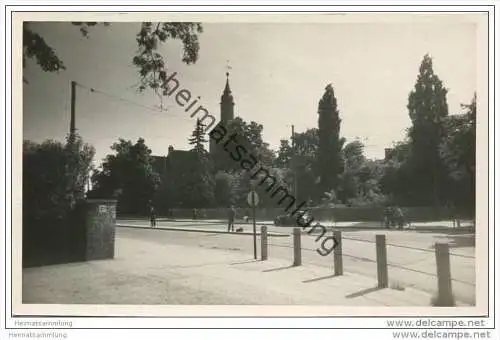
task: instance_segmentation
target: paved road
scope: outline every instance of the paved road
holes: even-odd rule
[[[435,292],[437,285],[434,246],[435,242],[448,242],[450,246],[453,283],[453,290],[457,299],[471,305],[475,303],[475,259],[474,234],[458,233],[453,234],[451,230],[445,233],[409,231],[368,230],[364,231],[343,232],[344,271],[376,277],[376,269],[375,234],[385,233],[387,240],[387,251],[389,266],[389,277],[392,286],[407,287],[412,287],[429,292]],[[247,235],[202,233],[144,229],[118,228],[117,237],[135,238],[152,242],[179,244],[187,246],[229,250],[246,253],[253,257],[253,244],[252,237]],[[333,268],[333,256],[322,257],[316,251],[319,245],[315,241],[316,236],[302,235],[303,265],[312,264]],[[270,239],[269,256],[292,261],[293,254],[292,237],[275,237]],[[222,224],[193,222],[176,222],[160,221],[157,226],[187,228],[195,228],[225,231],[226,226]],[[290,232],[291,228],[276,227],[270,226],[269,231]],[[143,220],[129,221],[125,223],[147,226],[147,222]],[[244,225],[245,231],[251,230],[251,226]]]
[[[322,306],[314,311],[314,315],[330,316],[339,314],[338,306],[430,306],[431,295],[415,289],[376,289],[376,279],[350,273],[333,279],[330,268],[311,265],[290,268],[288,259],[271,258],[267,261],[254,261],[246,253],[233,250],[209,249],[196,246],[185,246],[171,243],[151,242],[132,235],[123,236],[122,229],[117,237],[114,260],[91,261],[68,264],[23,269],[23,303],[28,304],[78,304],[173,305],[178,304],[201,305],[287,305],[291,307],[279,313],[297,316],[306,313],[310,314],[311,310],[297,309],[299,305]],[[195,310],[200,317],[205,313],[222,316],[262,316],[272,311],[257,309],[214,309],[207,306]],[[151,308],[136,308],[133,314],[146,316],[151,313]],[[174,308],[169,312],[180,316],[189,311],[184,308]],[[160,232],[143,229],[138,232],[156,234]]]

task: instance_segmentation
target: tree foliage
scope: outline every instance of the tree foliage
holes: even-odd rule
[[[183,174],[180,181],[176,185],[176,191],[182,195],[179,202],[182,202],[184,208],[208,208],[213,206],[215,189],[215,180],[209,160],[205,153],[199,153],[195,151],[189,151],[194,154],[194,167]]]
[[[202,34],[203,30],[201,23],[179,22],[142,22],[136,37],[138,50],[132,58],[132,62],[138,69],[140,80],[139,90],[143,91],[149,88],[160,94],[159,89],[166,90],[166,71],[168,67],[167,59],[158,51],[160,46],[170,40],[179,40],[182,44],[182,61],[187,64],[191,64],[197,62],[199,51],[199,45],[198,34]],[[27,59],[33,59],[44,72],[58,72],[66,69],[64,62],[57,53],[33,27],[32,22],[23,22],[23,67],[25,67]],[[109,23],[87,22],[72,22],[71,24],[78,27],[83,37],[88,38],[90,33],[90,29],[100,24],[108,27]]]
[[[217,145],[213,156],[215,166],[217,171],[239,172],[241,168],[240,162],[236,161],[230,157],[230,153],[235,153],[237,144],[244,147],[247,152],[246,155],[241,155],[247,158],[252,155],[264,165],[268,167],[272,167],[275,161],[275,153],[269,148],[269,144],[262,139],[263,125],[253,121],[247,122],[238,116],[223,125],[227,132],[227,136],[236,135],[235,143],[231,143],[224,147],[224,141]]]
[[[384,172],[382,176],[380,184],[382,192],[384,192],[392,203],[396,203],[404,205],[413,205],[413,186],[411,180],[411,172],[409,160],[410,154],[410,141],[403,141],[396,144],[392,149],[391,153],[384,163]]]
[[[205,135],[205,127],[198,119],[196,125],[189,142],[194,148],[189,152],[194,153],[193,162],[193,171],[186,174],[183,179],[178,188],[179,192],[183,192],[182,202],[190,207],[197,208],[206,208],[214,206],[216,182],[214,175],[213,163],[203,145],[207,142]]]
[[[158,51],[161,44],[171,39],[180,40],[183,46],[183,54],[182,61],[187,64],[191,64],[196,62],[198,58],[199,46],[198,34],[202,33],[203,29],[201,23],[177,22],[143,22],[137,36],[138,52],[133,58],[133,63],[139,70],[141,84],[138,89],[142,91],[148,88],[155,90],[159,94],[165,94],[168,90],[166,80],[166,73],[168,68],[168,64],[164,57]]]
[[[445,122],[445,137],[443,138],[439,149],[441,157],[446,167],[451,185],[449,186],[451,195],[449,195],[448,200],[455,205],[468,207],[474,210],[475,202],[475,175],[476,153],[476,94],[469,105],[461,105],[466,113],[448,116]]]
[[[224,171],[220,171],[215,174],[214,199],[215,207],[227,207],[230,205],[235,203],[235,198],[232,193],[233,175]]]
[[[96,171],[92,177],[93,191],[89,194],[93,197],[106,198],[116,197],[118,200],[118,210],[123,213],[138,214],[147,212],[149,202],[151,202],[160,183],[159,176],[153,169],[152,164],[151,150],[147,146],[144,139],[140,138],[134,145],[131,141],[121,139],[110,147],[115,153],[106,156],[100,170]]]
[[[360,187],[362,183],[360,176],[361,169],[365,165],[366,159],[364,155],[364,146],[361,141],[355,140],[345,145],[341,152],[341,157],[343,165],[343,171],[340,177],[340,181],[338,191],[338,198],[344,201],[357,197],[360,193]]]
[[[381,184],[384,173],[384,165],[382,161],[367,159],[364,153],[364,145],[358,138],[344,145],[341,153],[342,167],[337,194],[339,201],[350,206],[377,205],[383,204],[387,198],[383,192]]]
[[[324,192],[321,187],[319,182],[320,176],[320,172],[318,160],[319,140],[319,129],[313,128],[300,133],[295,133],[293,139],[293,148],[291,148],[290,167],[293,171],[296,177],[297,192],[297,199],[300,201],[316,201]],[[293,178],[292,173],[289,177]]]
[[[22,187],[23,195],[22,209],[23,213],[23,254],[22,258],[23,266],[43,265],[57,263],[61,258],[72,259],[75,252],[75,248],[69,245],[71,240],[79,235],[79,229],[74,217],[78,215],[80,203],[83,202],[95,151],[93,147],[84,143],[78,135],[72,135],[65,144],[58,141],[49,140],[39,143],[28,141],[23,141],[23,183]]]
[[[192,150],[197,152],[200,154],[206,154],[206,151],[204,146],[207,141],[206,137],[205,132],[206,127],[203,125],[199,119],[197,119],[195,128],[191,136],[188,140],[189,144],[193,146]]]
[[[33,29],[30,22],[23,22],[23,68],[26,67],[26,61],[29,59],[34,59],[38,66],[45,72],[58,72],[67,69],[62,59],[60,59],[55,50],[49,45],[47,43],[44,38]],[[72,22],[71,24],[79,27],[82,35],[87,38],[89,35],[89,28],[99,24],[96,22]],[[103,23],[107,27],[110,23]]]
[[[92,161],[95,151],[93,147],[85,143],[76,135],[72,142],[64,144],[53,140],[48,140],[40,144],[29,141],[24,141],[23,146],[23,216],[24,220],[23,224],[41,227],[47,223],[56,223],[65,219],[76,204],[85,198],[85,191],[92,165]]]
[[[408,137],[406,141],[399,143],[393,148],[385,162],[385,167],[381,182],[382,191],[389,195],[392,201],[401,205],[419,205],[424,206],[433,205],[437,208],[445,206],[459,206],[471,212],[474,208],[475,200],[475,139],[476,97],[473,98],[471,104],[463,106],[465,113],[461,114],[448,115],[448,108],[446,100],[447,91],[442,82],[433,70],[432,60],[429,55],[425,55],[421,64],[415,87],[410,93],[408,103],[409,115],[413,124],[408,130]]]
[[[339,112],[337,106],[337,100],[333,88],[331,84],[327,86],[318,106],[318,112],[319,116],[318,123],[318,135],[319,139],[318,156],[318,165],[320,177],[320,183],[323,191],[328,192],[332,190],[337,190],[339,177],[341,170],[341,164],[340,153],[342,148],[340,138],[340,128],[341,120],[339,116]]]
[[[411,151],[410,156],[413,190],[415,203],[424,205],[431,203],[437,207],[442,203],[447,185],[446,171],[439,153],[439,146],[444,136],[444,123],[448,113],[448,108],[446,98],[447,91],[442,82],[433,70],[432,58],[428,55],[424,55],[414,89],[410,92],[408,102],[408,109],[412,124],[409,133]]]

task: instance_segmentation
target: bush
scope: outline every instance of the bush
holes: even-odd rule
[[[68,138],[66,144],[51,140],[47,140],[40,144],[24,140],[23,148],[23,264],[27,265],[35,261],[42,262],[46,261],[51,262],[47,258],[58,257],[71,251],[71,247],[67,242],[71,238],[72,214],[77,204],[85,199],[85,187],[89,177],[94,151],[93,147],[83,143],[80,137]]]

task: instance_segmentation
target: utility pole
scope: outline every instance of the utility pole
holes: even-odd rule
[[[295,198],[294,208],[296,208],[297,204],[297,198],[298,200],[297,193],[297,183],[296,162],[296,151],[295,138],[294,125],[291,126],[292,132],[292,162],[293,182],[294,200]]]
[[[76,94],[76,83],[75,81],[71,81],[71,109],[70,128],[70,136],[74,137],[76,132],[75,112]]]

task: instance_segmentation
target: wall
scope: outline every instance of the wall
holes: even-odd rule
[[[36,220],[23,219],[23,250],[22,257],[23,267],[30,267],[102,259],[114,258],[116,213],[116,200],[87,200],[77,205],[65,219],[56,220],[34,221]]]
[[[86,245],[85,249],[84,260],[94,260],[114,258],[115,238],[116,212],[116,201],[108,200],[87,200],[85,212],[85,231]]]

